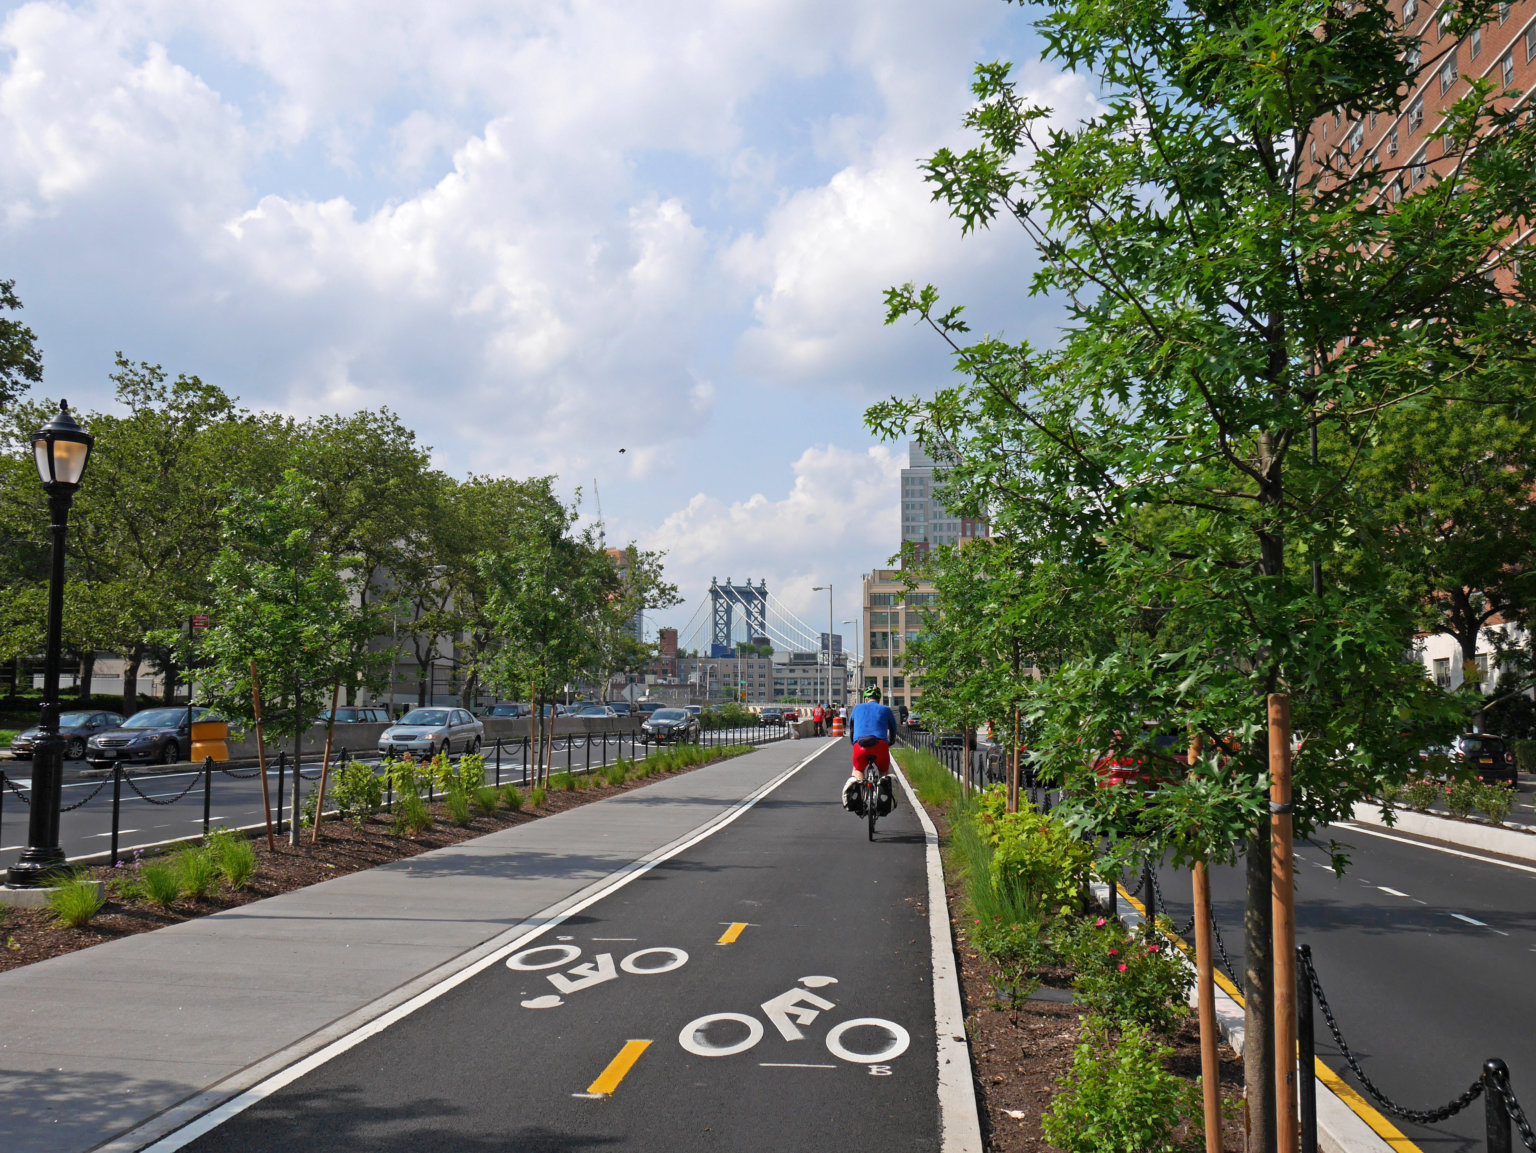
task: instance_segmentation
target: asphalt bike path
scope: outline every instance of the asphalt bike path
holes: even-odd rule
[[[189,1142],[176,1136],[152,1148],[226,1152],[312,1148],[379,1151],[770,1150],[938,1150],[941,1144],[924,836],[905,799],[869,842],[864,823],[838,804],[850,746],[837,740],[731,824],[519,946],[508,956]]]
[[[1421,1110],[1445,1106],[1478,1076],[1484,1059],[1500,1056],[1510,1067],[1513,1088],[1528,1111],[1536,1104],[1536,982],[1536,866],[1504,864],[1474,850],[1450,852],[1376,835],[1353,824],[1321,829],[1316,841],[1296,845],[1296,940],[1310,945],[1319,977],[1346,1040],[1373,1082],[1400,1105]],[[1436,1153],[1480,1153],[1484,1145],[1484,1109],[1481,1098],[1457,1116],[1431,1126],[1388,1117],[1419,1148]],[[1241,975],[1243,879],[1237,868],[1212,869],[1213,904],[1232,968]],[[1183,927],[1192,912],[1189,873],[1165,868],[1158,877],[1175,927]],[[1318,1057],[1370,1100],[1333,1042],[1320,1009],[1314,1012]],[[1346,845],[1351,864],[1341,879],[1333,874],[1325,844],[1330,837]]]

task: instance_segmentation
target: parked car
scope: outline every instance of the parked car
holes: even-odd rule
[[[783,709],[783,719],[786,724],[793,724],[798,723],[800,717],[798,709],[791,707]]]
[[[759,723],[764,726],[781,726],[785,724],[784,709],[776,707],[764,707],[759,714]]]
[[[611,718],[620,715],[613,709],[605,705],[592,705],[583,708],[574,715],[581,718]]]
[[[686,711],[696,717],[701,717],[703,706],[691,704],[690,705],[682,706]]]
[[[662,708],[654,712],[642,725],[642,732],[650,740],[658,743],[684,741],[695,739],[700,731],[700,719],[684,708]]]
[[[412,710],[380,735],[378,748],[381,756],[396,755],[408,752],[419,757],[430,758],[441,752],[477,752],[484,740],[484,724],[464,709],[443,707],[419,707]]]
[[[1518,769],[1514,752],[1502,737],[1487,734],[1476,733],[1459,735],[1454,741],[1451,750],[1452,762],[1473,766],[1483,781],[1489,783],[1504,783],[1514,786],[1518,785]]]
[[[486,715],[494,717],[511,718],[520,718],[532,716],[532,706],[526,703],[508,702],[493,705]]]
[[[1125,785],[1144,790],[1152,790],[1186,770],[1188,759],[1188,737],[1169,733],[1145,734],[1143,741],[1149,738],[1153,751],[1150,757],[1129,749],[1111,748],[1094,759],[1092,769],[1098,777],[1098,786],[1102,788]]]
[[[65,760],[78,760],[85,757],[87,742],[92,736],[122,726],[125,718],[115,712],[68,712],[59,717],[59,731],[65,742]],[[31,759],[41,729],[35,726],[15,734],[11,744],[12,755],[18,759]]]
[[[913,711],[908,714],[906,720],[906,725],[910,732],[927,732],[921,717],[917,712]]]
[[[661,702],[653,701],[641,701],[636,707],[637,711],[643,716],[648,717],[652,715],[657,711],[668,706]]]
[[[191,736],[188,724],[188,707],[154,707],[139,711],[118,726],[91,737],[86,743],[85,760],[95,767],[103,767],[116,763],[146,763],[172,764],[190,759]],[[193,721],[209,717],[208,709],[194,706],[190,711]]]
[[[354,723],[389,723],[390,719],[387,708],[381,707],[368,706],[364,707],[338,707],[335,711],[335,720],[337,724]],[[319,716],[320,723],[329,723],[332,710],[324,709]]]
[[[609,702],[608,706],[616,715],[623,716],[633,715],[635,711],[629,702]]]

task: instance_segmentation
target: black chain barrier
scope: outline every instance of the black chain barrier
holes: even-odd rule
[[[1505,1109],[1521,1135],[1521,1140],[1526,1149],[1536,1153],[1536,1135],[1509,1083],[1507,1069],[1503,1067],[1502,1062],[1489,1063],[1494,1066],[1485,1073],[1485,1079],[1490,1082],[1492,1088],[1502,1099]]]
[[[1222,968],[1235,986],[1241,986],[1242,982],[1236,973],[1229,957],[1222,938],[1213,907],[1211,911],[1211,925]]]
[[[1446,1120],[1466,1109],[1484,1092],[1484,1080],[1480,1077],[1472,1082],[1467,1089],[1447,1105],[1435,1109],[1417,1110],[1402,1106],[1391,1100],[1374,1084],[1361,1066],[1343,1037],[1309,955],[1303,953],[1298,962],[1321,1009],[1335,1042],[1349,1067],[1369,1094],[1382,1108],[1403,1119],[1421,1124],[1430,1124]],[[1506,1103],[1514,1098],[1512,1093],[1506,1093]],[[1530,1132],[1527,1125],[1521,1133]],[[1528,1147],[1536,1149],[1536,1144]]]
[[[121,775],[133,792],[137,794],[140,798],[153,805],[166,806],[173,805],[183,798],[195,787],[202,783],[202,773],[193,773],[186,787],[174,797],[167,800],[156,799],[147,795],[135,784],[132,776],[125,771]]]
[[[1160,884],[1155,873],[1149,871],[1147,875],[1151,881],[1153,889],[1153,919],[1155,924],[1157,914],[1155,906],[1162,906],[1163,915],[1167,915],[1167,903],[1161,891]],[[1195,918],[1193,913],[1184,926],[1174,928],[1174,934],[1181,937],[1192,931],[1195,925]]]
[[[261,768],[257,767],[246,773],[241,773],[228,768],[220,768],[219,772],[224,775],[233,779],[242,780],[256,779],[260,774]]]
[[[90,794],[83,799],[73,804],[60,807],[60,813],[72,811],[81,807],[88,803],[97,796],[112,778],[108,777],[102,780]]]
[[[30,805],[30,799],[28,793],[20,788],[12,781],[7,777],[2,777],[4,786],[20,799],[24,803]]]

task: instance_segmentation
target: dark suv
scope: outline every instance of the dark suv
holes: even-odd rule
[[[117,762],[172,764],[188,760],[190,756],[190,736],[187,706],[159,707],[141,710],[119,726],[90,738],[86,748],[86,761],[96,767],[105,767]],[[190,711],[193,721],[209,717],[208,709],[194,706]]]
[[[1452,745],[1451,754],[1454,761],[1472,766],[1483,781],[1490,783],[1506,783],[1515,787],[1518,783],[1518,769],[1514,753],[1502,737],[1478,733],[1458,736]]]

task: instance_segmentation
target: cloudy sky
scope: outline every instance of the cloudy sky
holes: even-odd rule
[[[599,483],[609,539],[666,549],[691,613],[709,577],[764,578],[783,603],[820,622],[826,601],[809,586],[835,582],[838,619],[855,615],[858,577],[897,548],[900,445],[878,445],[862,425],[864,407],[885,395],[931,390],[950,370],[931,335],[882,325],[882,289],[905,280],[934,281],[988,330],[1048,340],[1055,318],[1023,292],[1031,255],[1009,232],[964,239],[922,186],[915,162],[942,144],[960,145],[970,68],[979,59],[1015,59],[1026,88],[1064,112],[1083,103],[1081,84],[1041,66],[1026,12],[997,0],[112,0],[68,2],[0,3],[0,276],[14,278],[46,357],[44,394],[105,407],[113,351],[205,377],[254,405],[304,415],[388,404],[414,426],[451,473],[560,474],[567,491]]]

